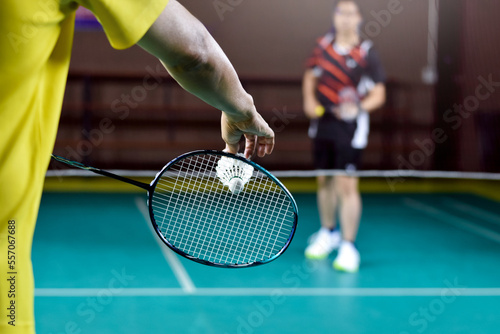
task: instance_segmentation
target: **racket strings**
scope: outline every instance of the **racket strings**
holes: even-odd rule
[[[184,196],[182,201],[177,201],[177,205],[174,210],[168,213],[175,215],[180,210],[185,213],[180,218],[180,222],[184,221],[185,214],[190,211],[191,207],[189,204],[191,202],[186,203],[185,199],[187,198],[192,199],[192,197]],[[178,228],[181,226],[173,226],[171,230],[167,230],[167,232],[183,231],[180,240],[175,236],[173,236],[173,243],[176,244],[179,242],[183,243],[184,236],[186,236],[186,231],[188,232],[187,234],[190,235],[192,231],[192,227],[187,230]],[[192,181],[195,181],[192,187],[197,188],[205,187],[202,191],[212,190],[207,188],[208,183],[204,184],[200,182],[204,179],[199,177],[194,177],[191,174]],[[195,212],[194,220],[198,219],[203,218],[202,212],[198,210],[198,212]],[[207,205],[208,208],[215,207],[210,199],[211,198],[207,198],[208,202]],[[215,217],[219,214],[215,212],[208,212],[208,217]],[[185,190],[184,184],[181,184],[180,190],[182,191]],[[176,178],[174,185],[175,187],[178,183]],[[192,243],[188,250],[190,250],[193,244]],[[201,240],[198,239],[194,241],[199,242]],[[180,171],[182,171],[182,166],[180,166]],[[166,188],[160,187],[162,189],[167,190]],[[199,183],[195,180],[201,180]],[[176,201],[167,201],[171,203]],[[178,173],[181,174],[187,174],[185,173]],[[187,178],[182,178],[185,180]],[[169,181],[165,183],[170,183]],[[195,204],[194,202],[190,204]]]
[[[240,194],[232,194],[215,175],[215,167],[221,156],[211,155],[196,155],[180,161],[177,165],[171,167],[168,172],[161,176],[154,193],[152,206],[156,222],[161,232],[175,247],[191,256],[214,263],[226,264],[249,263],[267,260],[278,253],[288,241],[294,222],[294,211],[289,199],[281,188],[265,174],[258,170],[254,170],[253,175]]]
[[[262,218],[267,221],[274,218],[280,219],[281,208],[283,208],[283,205],[277,205],[282,203],[279,198],[275,198],[278,193],[274,192],[269,192],[265,193],[265,200],[266,204],[271,204],[271,210],[261,211],[266,215]],[[261,249],[268,249],[273,250],[275,245],[276,245],[276,241],[280,240],[279,235],[281,234],[277,233],[278,238],[266,238],[266,234],[268,233],[275,236],[274,228],[278,225],[270,224],[266,224],[266,230],[261,229],[257,238],[261,240],[266,240],[266,244],[263,248],[262,246],[258,248],[258,252]],[[270,248],[268,247],[271,240],[274,240],[273,246]],[[270,226],[272,227],[272,232],[267,232]],[[268,214],[276,215],[276,217],[269,217]],[[259,182],[259,186],[263,186],[263,181]],[[280,230],[283,225],[281,224],[277,226],[279,226]],[[276,208],[278,208],[278,212],[276,212]],[[256,247],[260,244],[255,244]],[[289,203],[286,203],[288,207]]]
[[[259,239],[263,239],[268,240],[273,239],[272,234],[267,230],[258,229],[258,225],[254,227],[253,231],[259,230]],[[235,219],[242,218],[234,214],[234,205],[232,210],[228,211],[229,216],[231,219]],[[230,243],[225,246],[230,250],[235,249],[234,243],[235,239]],[[233,229],[236,233],[237,232],[243,232],[239,230],[242,229],[240,225],[236,225]],[[227,225],[225,225],[222,234],[227,234]],[[205,244],[212,244],[212,240],[202,242]],[[215,241],[218,241],[219,237],[219,232],[215,237]],[[192,250],[192,246],[189,246],[188,252]],[[194,243],[195,249],[198,244]],[[252,251],[256,252],[259,251],[255,249]],[[240,233],[239,236],[241,239],[242,234]],[[224,251],[224,249],[219,249],[220,251]],[[234,235],[237,239],[238,235]],[[199,246],[203,248],[203,244]],[[184,237],[180,242],[183,242]],[[201,239],[196,240],[199,242]],[[210,204],[215,204],[213,203],[207,203]],[[197,231],[194,232],[197,234]],[[255,244],[255,246],[259,244]],[[235,203],[238,204],[240,203]],[[227,217],[222,217],[225,218]],[[263,217],[258,217],[261,218]],[[190,234],[192,233],[187,233]],[[237,253],[232,253],[235,254]]]

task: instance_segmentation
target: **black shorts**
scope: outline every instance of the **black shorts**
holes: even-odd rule
[[[323,139],[316,138],[313,142],[314,166],[317,169],[336,169],[350,171],[355,171],[358,169],[361,157],[362,149],[358,149],[351,147],[350,141]]]

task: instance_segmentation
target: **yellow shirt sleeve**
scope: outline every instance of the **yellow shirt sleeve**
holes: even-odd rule
[[[169,0],[77,0],[77,3],[92,11],[102,25],[110,43],[115,49],[125,49],[137,43],[152,25],[166,6]]]

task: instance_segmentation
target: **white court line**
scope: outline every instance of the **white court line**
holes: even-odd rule
[[[500,234],[493,231],[484,227],[474,225],[470,223],[466,220],[455,216],[434,207],[413,199],[409,198],[404,198],[403,201],[405,205],[414,209],[420,211],[452,226],[459,228],[483,237],[490,240],[500,243]]]
[[[454,199],[449,198],[444,200],[445,205],[449,206],[456,210],[463,212],[472,214],[478,218],[497,225],[500,225],[500,215],[495,214],[486,210],[482,209]]]
[[[142,214],[154,238],[157,242],[161,250],[163,255],[168,263],[172,269],[176,277],[184,292],[190,294],[194,293],[196,290],[195,286],[189,275],[177,257],[177,255],[162,242],[154,230],[150,220],[148,209],[143,199],[136,197],[135,200],[136,205]]]
[[[148,297],[183,296],[232,296],[236,297],[253,296],[274,296],[272,295],[305,297],[340,296],[375,297],[419,297],[424,296],[437,297],[441,296],[447,292],[448,288],[444,287],[440,288],[198,288],[190,294],[183,289],[179,288],[123,288],[113,296],[120,297]],[[37,288],[35,291],[35,297],[90,297],[99,295],[105,289],[71,288]],[[500,296],[500,288],[457,288],[456,295],[476,297]]]

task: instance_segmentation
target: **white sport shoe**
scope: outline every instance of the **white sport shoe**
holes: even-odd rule
[[[353,273],[358,271],[360,262],[360,257],[359,252],[353,244],[353,243],[346,241],[342,241],[339,250],[338,254],[336,258],[333,263],[333,267],[337,270],[342,271]]]
[[[306,258],[311,259],[323,259],[327,257],[331,252],[339,247],[341,240],[341,236],[340,231],[336,230],[332,232],[325,228],[321,228],[310,240],[310,245],[306,248],[305,253]]]

